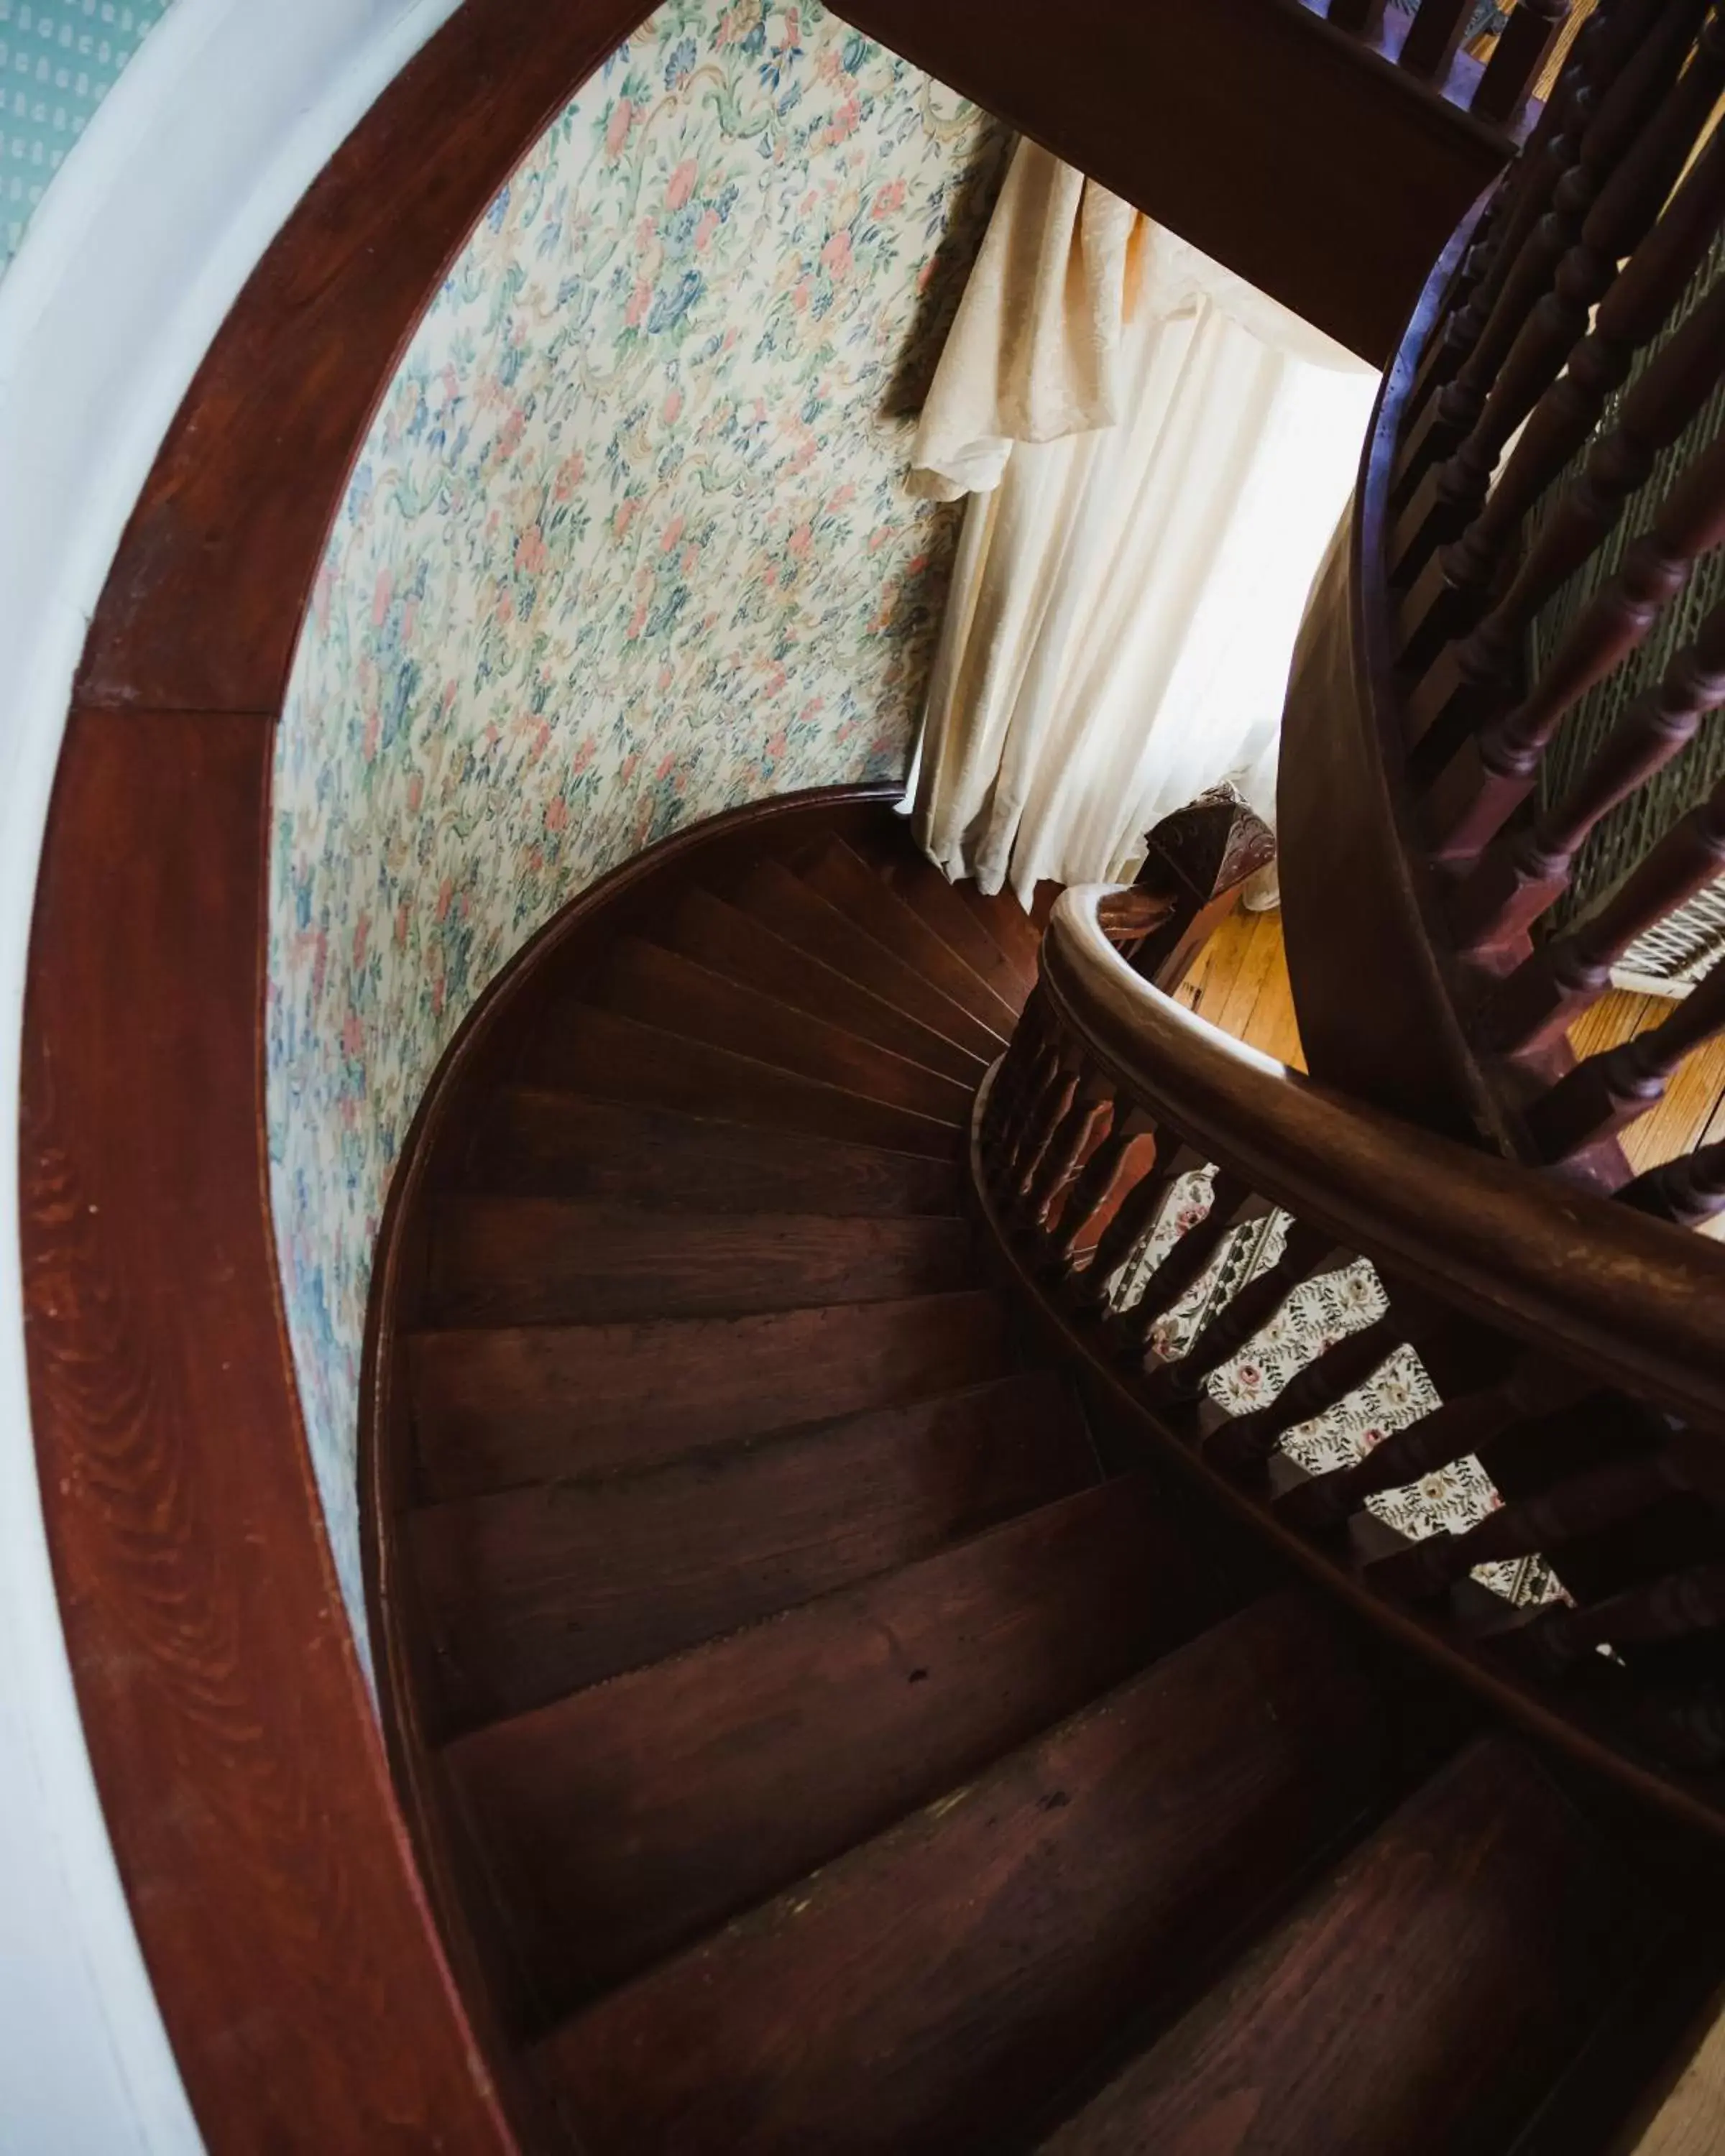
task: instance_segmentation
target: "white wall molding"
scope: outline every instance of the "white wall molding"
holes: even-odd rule
[[[185,388],[241,285],[311,181],[388,81],[454,8],[457,0],[177,0],[116,85],[49,187],[0,287],[0,1113],[17,1129],[22,1008],[29,925],[42,834],[75,666],[90,619],[126,518]],[[136,1941],[83,1742],[44,1535],[23,1362],[16,1146],[0,1146],[0,2146],[24,2156],[176,2156],[201,2146]]]

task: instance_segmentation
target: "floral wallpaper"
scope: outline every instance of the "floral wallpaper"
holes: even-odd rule
[[[994,122],[815,7],[746,0],[668,0],[556,121],[492,204],[429,310],[380,405],[317,575],[278,738],[275,783],[268,1086],[273,1189],[289,1322],[312,1449],[348,1602],[362,1635],[354,1450],[357,1381],[371,1253],[393,1165],[434,1063],[480,988],[527,937],[584,884],[679,824],[757,795],[901,771],[957,532],[951,511],[912,500],[903,487],[912,416],[999,182],[1007,141]]]

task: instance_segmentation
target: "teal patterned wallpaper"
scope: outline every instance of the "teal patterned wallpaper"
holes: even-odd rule
[[[20,244],[25,225],[52,177],[146,33],[165,12],[170,0],[0,0],[0,274],[3,272]]]

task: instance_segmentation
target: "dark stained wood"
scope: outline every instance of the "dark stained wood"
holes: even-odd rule
[[[1458,950],[1471,952],[1513,952],[1534,921],[1567,887],[1574,855],[1603,817],[1676,756],[1694,736],[1704,716],[1725,701],[1725,604],[1712,608],[1692,639],[1675,654],[1661,680],[1624,711],[1603,742],[1558,801],[1542,811],[1530,826],[1494,841],[1450,900],[1449,912]]]
[[[1376,1561],[1408,1543],[1365,1512],[1334,1508],[1337,1478],[1309,1479],[1286,1455],[1255,1464],[1295,1417],[1336,1398],[1401,1342],[1412,1342],[1446,1407],[1386,1440],[1361,1467],[1369,1496],[1374,1462],[1411,1449],[1410,1473],[1446,1464],[1476,1440],[1498,1488],[1513,1502],[1645,1442],[1661,1426],[1647,1408],[1683,1365],[1685,1390],[1714,1367],[1717,1323],[1668,1363],[1643,1367],[1615,1391],[1606,1362],[1645,1327],[1621,1321],[1656,1254],[1650,1237],[1586,1332],[1515,1320],[1506,1259],[1516,1240],[1500,1208],[1472,1185],[1502,1175],[1521,1199],[1552,1200],[1567,1224],[1548,1276],[1571,1290],[1628,1229],[1628,1210],[1450,1146],[1446,1176],[1423,1187],[1418,1227],[1388,1246],[1388,1215],[1412,1194],[1409,1177],[1426,1138],[1396,1125],[1396,1162],[1370,1169],[1372,1111],[1348,1105],[1349,1134],[1326,1149],[1326,1171],[1295,1184],[1262,1142],[1280,1117],[1274,1096],[1316,1106],[1316,1090],[1235,1048],[1137,981],[1108,942],[1095,895],[1070,893],[1051,918],[1035,999],[1050,1055],[1157,1123],[1165,1163],[1139,1190],[1195,1161],[1222,1163],[1303,1224],[1368,1256],[1390,1289],[1392,1315],[1342,1341],[1291,1377],[1267,1412],[1235,1419],[1219,1399],[1194,1408],[1133,1359],[1123,1361],[1090,1283],[1101,1262],[1066,1278],[1012,1214],[1004,1144],[991,1145],[993,1073],[972,1127],[972,1182],[1005,1281],[1038,1306],[1040,1339],[1084,1359],[1086,1400],[1122,1458],[1141,1442],[1248,1518],[1314,1577],[1482,1693],[1500,1709],[1671,1812],[1719,1832],[1725,1818],[1725,1722],[1708,1703],[1711,1664],[1681,1697],[1687,1752],[1675,1763],[1666,1742],[1674,1712],[1645,1720],[1635,1693],[1603,1695],[1517,1650],[1538,1637],[1484,1589],[1452,1608],[1388,1593]],[[1696,1535],[1693,1500],[1681,1520],[1664,1505],[1565,1547],[1564,1564],[1604,1590],[1717,1555],[1717,1532]],[[1465,1291],[1447,1216],[1453,1204],[1472,1232],[1491,1214],[1494,1291],[1475,1302]],[[1343,1220],[1333,1201],[1358,1176],[1373,1187],[1373,1222]],[[1710,1245],[1658,1229],[1663,1259],[1715,1266]],[[1696,1419],[1717,1445],[1718,1413],[1697,1401]],[[1204,1070],[1181,1067],[1203,1042]],[[1224,1463],[1230,1440],[1249,1456]]]
[[[1446,78],[1466,33],[1471,12],[1470,0],[1418,0],[1399,52],[1399,65],[1410,73],[1441,82]]]
[[[1515,701],[1522,639],[1533,618],[1568,578],[1582,566],[1620,521],[1625,502],[1651,472],[1656,458],[1678,439],[1717,383],[1725,301],[1717,287],[1660,352],[1624,398],[1608,430],[1597,439],[1579,473],[1568,482],[1549,508],[1505,589],[1476,628],[1439,652],[1407,700],[1407,737],[1421,745],[1424,766],[1440,768],[1471,729],[1503,713]],[[1642,567],[1657,572],[1643,549]]]
[[[733,1051],[861,1096],[956,1125],[968,1112],[975,1086],[906,1060],[814,1014],[699,964],[680,953],[636,937],[622,937],[613,950],[594,993],[607,1007],[672,1034]]]
[[[416,1429],[425,1497],[449,1498],[566,1475],[641,1466],[752,1435],[919,1399],[998,1376],[1014,1365],[1004,1312],[988,1294],[968,1291],[898,1302],[844,1306],[734,1319],[696,1319],[603,1327],[419,1334],[408,1343],[417,1399]]]
[[[984,1058],[957,1044],[875,993],[776,934],[762,919],[752,918],[709,892],[696,890],[688,895],[658,939],[715,973],[751,985],[780,1000],[819,1017],[835,1028],[962,1084],[973,1092],[985,1065]]]
[[[897,953],[951,998],[997,1034],[1003,1047],[1018,1014],[1019,1004],[1003,997],[912,907],[892,891],[850,847],[834,840],[793,864],[800,879],[886,947]]]
[[[675,1113],[527,1086],[506,1086],[490,1094],[468,1156],[464,1180],[486,1189],[550,1198],[578,1199],[699,1211],[818,1211],[833,1218],[954,1214],[960,1209],[958,1168],[953,1163]]]
[[[1286,958],[1311,1074],[1430,1129],[1464,1137],[1500,1131],[1501,1116],[1460,1024],[1438,954],[1442,947],[1439,895],[1425,870],[1399,773],[1401,716],[1394,695],[1390,629],[1382,572],[1392,463],[1417,352],[1467,240],[1461,230],[1434,270],[1375,408],[1354,506],[1349,553],[1321,634],[1314,627],[1296,648],[1285,711],[1278,782],[1278,825]],[[1358,1023],[1362,1009],[1373,1014],[1369,1029]]]
[[[1437,540],[1455,537],[1480,506],[1506,444],[1551,384],[1589,325],[1594,305],[1617,281],[1619,260],[1639,246],[1683,168],[1692,146],[1725,80],[1725,28],[1709,22],[1686,67],[1612,166],[1590,172],[1591,145],[1584,139],[1579,172],[1557,191],[1553,207],[1560,213],[1589,186],[1598,191],[1585,215],[1568,220],[1574,243],[1555,264],[1549,290],[1532,305],[1483,395],[1477,416],[1453,454],[1416,496],[1398,528],[1394,553],[1396,581],[1407,583]],[[1673,7],[1661,25],[1670,51],[1651,37],[1599,110],[1597,130],[1611,129],[1615,100],[1638,95],[1635,69],[1646,69],[1650,83],[1671,74],[1687,35],[1683,8]],[[1673,299],[1686,280],[1676,268],[1671,276]],[[1404,665],[1423,663],[1404,652]]]
[[[1671,828],[1605,902],[1576,927],[1548,939],[1535,948],[1483,1004],[1475,1024],[1485,1046],[1510,1056],[1535,1057],[1607,989],[1611,968],[1639,936],[1725,871],[1725,783]]]
[[[1004,911],[1027,919],[1010,892],[975,904],[976,886],[953,886],[934,864],[923,857],[896,850],[884,859],[870,859],[869,864],[877,880],[899,897],[1015,1013],[1020,1009],[1034,977],[1034,964],[1028,973],[1019,959],[1005,951],[989,925]]]
[[[599,1006],[578,1006],[558,1011],[523,1063],[523,1075],[532,1081],[580,1091],[603,1099],[664,1107],[947,1160],[957,1151],[957,1133],[950,1120],[863,1096],[737,1051],[680,1035]]]
[[[562,1481],[420,1510],[406,1527],[437,1667],[441,1727],[465,1727],[514,1714],[927,1554],[949,1543],[1071,1491],[1095,1476],[1094,1458],[1070,1401],[1055,1381],[1025,1377],[825,1425],[815,1431],[705,1452],[645,1472],[583,1482]]]
[[[27,1342],[43,1503],[85,1737],[151,1979],[203,2135],[213,2151],[504,2150],[513,2146],[422,1897],[337,1589],[296,1410],[266,1206],[261,1132],[264,859],[271,738],[264,719],[136,711],[74,713],[59,771],[39,891],[26,1021],[21,1163]]]
[[[1653,1942],[1654,1927],[1636,1914],[1629,1884],[1522,1750],[1497,1741],[1476,1746],[1400,1810],[1272,1941],[1048,2143],[1050,2156],[1126,2156],[1126,2151],[1322,2150],[1325,2156],[1438,2156],[1507,2148],[1568,2059],[1620,1996]]]
[[[893,2150],[899,2156],[991,2144],[1089,2056],[1109,2022],[1189,1995],[1210,1955],[1356,1821],[1378,1794],[1382,1774],[1372,1696],[1344,1645],[1311,1605],[1292,1599],[1257,1605],[1194,1641],[955,1795],[804,1881],[731,1929],[611,1995],[562,2029],[538,2054],[598,2156],[748,2151],[748,2156]]]
[[[1161,1521],[1159,1503],[1143,1481],[1127,1480],[1047,1507],[865,1586],[832,1595],[744,1636],[723,1640],[456,1742],[449,1762],[494,1868],[547,2020],[657,1959],[950,1789],[1194,1631],[1217,1604],[1187,1545]]]
[[[407,65],[308,191],[246,285],[187,395],[128,526],[95,615],[78,680],[80,701],[135,707],[271,711],[278,709],[314,571],[347,470],[398,352],[465,237],[519,159],[574,90],[649,12],[638,0],[577,0],[549,22],[531,0],[479,0],[460,8]]]
[[[1693,1048],[1725,1031],[1725,963],[1717,963],[1660,1024],[1631,1040],[1579,1062],[1527,1110],[1529,1128],[1544,1158],[1564,1160],[1655,1107],[1680,1063]]]
[[[833,905],[778,862],[766,862],[751,870],[727,894],[740,909],[780,937],[962,1046],[986,1064],[1000,1052],[1000,1037]]]
[[[464,1194],[444,1199],[433,1219],[423,1321],[429,1327],[607,1323],[634,1319],[715,1317],[942,1293],[971,1285],[973,1276],[971,1231],[962,1219],[915,1216],[904,1219],[832,1218],[819,1214],[657,1212],[561,1200]]]
[[[1494,574],[1526,515],[1585,444],[1612,393],[1625,382],[1635,353],[1654,336],[1676,305],[1725,213],[1725,140],[1715,131],[1647,239],[1635,251],[1603,301],[1590,330],[1570,354],[1562,374],[1543,395],[1488,495],[1455,544],[1442,549],[1414,587],[1403,611],[1404,664],[1423,665],[1446,639],[1471,628],[1478,617]]]
[[[1385,362],[1418,289],[1420,268],[1436,256],[1459,217],[1502,167],[1509,139],[1394,64],[1394,56],[1306,8],[1250,0],[1163,0],[1153,12],[1086,0],[1064,22],[1068,50],[1085,55],[1082,69],[1048,66],[1045,11],[1034,0],[930,8],[922,0],[848,0],[845,19],[1006,119],[1378,366]],[[1478,78],[1465,59],[1455,69],[1464,98]],[[1146,85],[1169,85],[1167,105],[1147,105]]]
[[[1517,0],[1471,101],[1471,110],[1477,115],[1502,122],[1511,122],[1520,114],[1571,11],[1573,0]]]
[[[1630,547],[1618,571],[1578,614],[1522,703],[1467,742],[1430,788],[1425,817],[1435,857],[1453,861],[1473,860],[1530,793],[1545,748],[1573,705],[1640,646],[1663,609],[1683,593],[1699,557],[1725,541],[1725,448],[1717,444],[1702,454],[1676,482],[1647,530]]]

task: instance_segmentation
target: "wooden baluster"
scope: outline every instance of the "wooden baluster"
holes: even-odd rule
[[[1433,859],[1451,862],[1471,860],[1530,793],[1543,751],[1571,705],[1639,646],[1662,608],[1684,590],[1699,556],[1725,542],[1725,436],[1721,437],[1689,468],[1661,506],[1651,527],[1633,543],[1615,577],[1579,615],[1522,704],[1465,744],[1431,788],[1425,811]]]
[[[1725,288],[1719,288],[1691,316],[1625,398],[1611,429],[1592,448],[1582,472],[1564,488],[1541,525],[1505,593],[1467,636],[1443,648],[1409,696],[1408,737],[1418,748],[1415,772],[1435,769],[1451,754],[1465,733],[1506,710],[1512,701],[1524,638],[1536,614],[1617,524],[1628,498],[1648,477],[1659,454],[1677,440],[1717,385],[1722,372],[1722,329],[1725,329]]]
[[[1282,1250],[1275,1265],[1245,1284],[1190,1342],[1186,1353],[1177,1359],[1153,1365],[1145,1393],[1153,1404],[1172,1404],[1196,1399],[1206,1378],[1229,1361],[1270,1322],[1297,1286],[1353,1262],[1353,1254],[1337,1249],[1326,1231],[1291,1219]]]
[[[1588,326],[1594,307],[1617,278],[1619,259],[1642,242],[1681,172],[1696,135],[1712,110],[1725,79],[1725,24],[1711,17],[1685,71],[1646,121],[1627,154],[1612,172],[1581,225],[1578,239],[1557,264],[1552,284],[1527,315],[1471,429],[1448,459],[1428,472],[1397,524],[1390,550],[1392,582],[1404,586],[1416,577],[1438,542],[1455,538],[1481,507],[1505,444],[1556,377]],[[1410,649],[1404,663],[1416,666],[1420,654]]]
[[[1675,654],[1659,684],[1645,691],[1625,713],[1563,798],[1547,810],[1524,832],[1494,842],[1449,901],[1448,911],[1458,951],[1479,955],[1511,947],[1567,886],[1574,855],[1603,816],[1671,760],[1694,735],[1704,715],[1725,702],[1725,601],[1707,615],[1693,640]]]
[[[1391,1312],[1331,1346],[1296,1373],[1269,1405],[1220,1424],[1208,1441],[1205,1456],[1230,1474],[1246,1476],[1260,1470],[1287,1432],[1332,1407],[1359,1386],[1408,1340],[1407,1327]]]
[[[1692,1050],[1725,1029],[1725,961],[1715,965],[1666,1019],[1651,1030],[1579,1062],[1526,1111],[1526,1126],[1542,1159],[1552,1163],[1563,1161],[1641,1117],[1657,1104],[1679,1065]]]
[[[1180,1178],[1205,1165],[1203,1155],[1180,1140],[1175,1132],[1158,1131],[1155,1156],[1147,1172],[1127,1194],[1099,1241],[1091,1263],[1081,1277],[1081,1300],[1093,1306],[1105,1301],[1112,1276],[1151,1234],[1173,1186]]]
[[[1363,1578],[1374,1589],[1395,1599],[1420,1599],[1437,1596],[1468,1575],[1476,1565],[1548,1552],[1563,1543],[1623,1524],[1671,1494],[1694,1486],[1681,1450],[1670,1450],[1610,1462],[1565,1479],[1540,1494],[1505,1504],[1466,1532],[1435,1535],[1367,1566]]]
[[[1640,937],[1725,873],[1725,780],[1705,801],[1678,821],[1599,911],[1570,932],[1548,939],[1507,978],[1481,1009],[1473,1030],[1481,1049],[1532,1063],[1609,988],[1610,970]]]
[[[1051,1042],[1052,1016],[1046,996],[1040,982],[1031,989],[991,1086],[983,1133],[984,1152],[990,1157],[999,1154],[1005,1132],[1016,1127],[1015,1118],[1029,1086],[1044,1063]]]
[[[1420,0],[1404,37],[1398,63],[1408,73],[1442,85],[1446,80],[1472,13],[1472,0]]]
[[[1327,20],[1367,42],[1375,42],[1381,30],[1387,0],[1330,0]]]
[[[1530,92],[1570,13],[1574,0],[1519,0],[1499,38],[1471,100],[1470,109],[1479,116],[1512,126],[1520,117]]]
[[[1106,1137],[1114,1115],[1113,1089],[1105,1080],[1091,1077],[1081,1082],[1067,1112],[1054,1132],[1024,1194],[1024,1214],[1033,1230],[1045,1234],[1066,1189],[1096,1144]]]
[[[1410,1482],[1462,1459],[1527,1420],[1580,1401],[1594,1389],[1593,1383],[1539,1356],[1520,1353],[1500,1377],[1449,1399],[1399,1430],[1389,1434],[1362,1458],[1284,1492],[1276,1502],[1276,1513],[1295,1525],[1315,1531],[1339,1526],[1371,1496]]]
[[[1042,1155],[1071,1106],[1081,1080],[1080,1069],[1058,1045],[1049,1051],[1048,1060],[1034,1091],[1028,1096],[1019,1137],[1009,1158],[1003,1162],[1000,1186],[1009,1209],[1026,1194]]]
[[[1620,1649],[1674,1640],[1725,1626],[1725,1563],[1695,1567],[1612,1596],[1585,1609],[1549,1608],[1517,1635],[1515,1644],[1554,1671],[1566,1669],[1603,1645]]]
[[[1426,667],[1442,644],[1475,625],[1499,566],[1527,514],[1585,445],[1611,396],[1625,382],[1635,353],[1659,331],[1685,293],[1725,218],[1725,134],[1715,132],[1650,234],[1635,252],[1599,309],[1591,331],[1576,345],[1563,371],[1540,398],[1495,485],[1476,487],[1461,451],[1434,477],[1432,492],[1446,504],[1432,530],[1456,528],[1471,515],[1462,536],[1440,549],[1420,570],[1399,610],[1400,665],[1414,672]],[[1717,290],[1707,302],[1707,326],[1691,333],[1697,351],[1717,353],[1725,329],[1725,295]],[[1719,26],[1710,23],[1707,38],[1717,42]],[[1703,360],[1702,381],[1714,378]]]
[[[1532,136],[1510,167],[1486,214],[1483,244],[1463,273],[1443,321],[1423,353],[1404,411],[1404,432],[1408,439],[1433,393],[1450,381],[1478,340],[1527,236],[1548,211],[1557,184],[1576,162],[1580,140],[1596,109],[1599,86],[1620,71],[1654,13],[1658,0],[1605,0],[1584,25]]]
[[[1072,1268],[1088,1258],[1126,1194],[1153,1164],[1154,1141],[1142,1112],[1117,1103],[1111,1128],[1086,1162],[1060,1216],[1054,1256],[1063,1268]]]
[[[1696,1229],[1725,1210],[1725,1142],[1716,1142],[1645,1171],[1615,1194],[1618,1201],[1678,1226]]]
[[[1674,0],[1665,10],[1651,9],[1651,24],[1624,66],[1604,85],[1596,109],[1575,147],[1574,161],[1556,182],[1547,213],[1527,232],[1503,279],[1488,318],[1454,375],[1409,428],[1401,449],[1394,492],[1398,505],[1408,499],[1431,465],[1450,453],[1476,425],[1500,372],[1537,302],[1551,289],[1558,265],[1579,238],[1583,221],[1676,76],[1707,0]]]
[[[1254,1196],[1248,1182],[1225,1168],[1218,1168],[1213,1181],[1211,1201],[1206,1214],[1182,1234],[1149,1274],[1133,1304],[1117,1313],[1109,1327],[1120,1353],[1142,1355],[1158,1322],[1204,1275],[1230,1230],[1239,1224]]]

